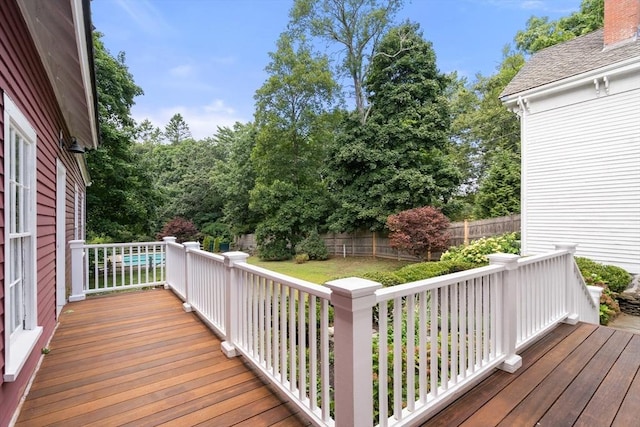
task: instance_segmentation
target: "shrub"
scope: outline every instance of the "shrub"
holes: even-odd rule
[[[615,293],[623,292],[628,286],[632,280],[632,276],[628,272],[621,268],[616,266],[602,264],[587,258],[580,257],[576,257],[575,260],[582,274],[585,279],[595,276],[607,285],[609,290]]]
[[[462,263],[454,261],[439,261],[437,262],[426,262],[408,265],[393,272],[377,272],[367,273],[362,276],[364,278],[378,282],[387,287],[416,281],[444,275],[461,271],[472,269],[478,266],[468,263]]]
[[[275,239],[260,243],[258,250],[258,254],[260,259],[264,261],[275,261],[290,260],[292,255],[291,251],[288,247],[286,241],[280,239],[276,240]]]
[[[214,249],[214,239],[211,235],[206,235],[203,240],[203,250],[210,252],[215,252]]]
[[[160,240],[164,237],[171,236],[176,237],[177,242],[181,243],[189,241],[198,241],[200,237],[200,233],[194,224],[190,221],[180,217],[176,217],[165,224],[161,232],[157,234],[157,239]]]
[[[616,294],[611,291],[603,279],[595,273],[585,277],[585,284],[592,286],[598,286],[604,289],[603,290],[600,299],[599,315],[600,325],[606,325],[618,315],[621,311],[618,303],[615,298]],[[586,260],[592,262],[591,260]]]
[[[391,215],[387,218],[386,225],[391,232],[389,236],[390,245],[391,247],[411,254],[423,260],[433,252],[443,250],[447,247],[449,239],[449,234],[447,230],[450,221],[436,208],[429,206],[422,207],[406,210],[394,215]]]
[[[314,260],[326,260],[330,257],[324,241],[318,234],[317,231],[312,231],[306,238],[296,245],[296,254],[307,254],[309,259]]]
[[[296,264],[301,264],[306,263],[310,259],[309,255],[305,253],[300,253],[302,254],[298,254],[295,256],[295,260]]]
[[[398,276],[393,272],[370,272],[362,275],[363,278],[371,280],[380,283],[385,287],[397,285],[403,283],[399,276]]]
[[[518,237],[518,233],[508,233],[503,235],[487,238],[482,238],[474,241],[470,244],[466,246],[462,245],[451,248],[441,256],[441,261],[453,261],[461,263],[469,263],[478,266],[486,265],[489,261],[487,255],[500,252],[502,253],[519,254],[520,248]]]
[[[210,223],[204,226],[201,231],[205,234],[211,236],[220,237],[223,241],[228,242],[233,241],[233,235],[228,225],[224,224],[220,222],[213,222],[215,223]]]

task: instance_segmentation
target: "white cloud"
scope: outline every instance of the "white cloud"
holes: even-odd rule
[[[523,1],[520,7],[524,9],[531,10],[541,9],[545,9],[546,7],[543,1],[533,0],[529,0],[531,1]]]
[[[145,33],[155,36],[165,34],[173,31],[172,28],[157,8],[153,6],[152,2],[148,0],[138,0],[134,1],[128,0],[116,0],[116,4],[126,12],[129,16]]]
[[[171,76],[184,78],[188,77],[192,75],[194,71],[194,68],[190,65],[184,64],[186,65],[181,65],[174,67],[169,70],[169,73]]]
[[[146,118],[156,126],[163,130],[173,115],[180,113],[189,127],[194,139],[202,139],[213,136],[217,131],[217,127],[231,127],[237,122],[247,122],[252,118],[241,117],[235,109],[226,105],[224,101],[219,99],[215,99],[207,105],[193,106],[186,106],[182,105],[166,108],[161,108],[157,110],[144,110],[134,107],[131,113],[138,124]]]

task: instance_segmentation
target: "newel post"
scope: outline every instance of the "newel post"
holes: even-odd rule
[[[498,368],[507,372],[512,373],[521,367],[522,363],[522,358],[516,354],[517,330],[518,319],[517,304],[518,268],[518,260],[520,256],[512,254],[498,253],[489,255],[488,256],[491,265],[501,265],[505,267],[503,274],[502,293],[502,323],[503,333],[502,337],[503,351],[506,356],[505,360]]]
[[[177,238],[172,236],[167,236],[162,239],[165,243],[165,280],[164,289],[170,289],[170,285],[169,281],[172,276],[170,276],[170,271],[171,267],[175,261],[170,257],[169,243],[176,243]]]
[[[575,287],[570,285],[574,282],[574,255],[578,244],[570,243],[556,243],[554,246],[556,251],[567,251],[568,255],[565,258],[565,274],[564,278],[565,296],[565,308],[568,314],[563,323],[574,325],[579,321],[579,312],[576,291]]]
[[[69,242],[71,254],[71,294],[69,297],[69,302],[74,302],[84,300],[86,297],[84,293],[84,240],[73,240]]]
[[[335,386],[335,418],[337,427],[348,426],[358,427],[363,426],[370,427],[373,422],[372,354],[372,308],[376,301],[375,290],[382,288],[381,284],[369,280],[358,278],[348,278],[331,281],[326,284],[332,291],[331,302],[334,308],[334,344],[335,364],[334,368]]]
[[[244,264],[250,255],[243,252],[235,251],[223,253],[225,269],[225,330],[226,340],[221,344],[221,348],[224,354],[229,358],[239,355],[236,349],[235,344],[238,333],[239,322],[237,317],[240,315],[239,302],[240,272],[234,267],[238,264]]]
[[[191,312],[192,308],[189,296],[190,292],[190,288],[193,275],[191,264],[192,264],[191,259],[190,251],[194,249],[199,249],[201,245],[197,242],[185,242],[183,244],[185,252],[185,301],[183,304],[183,308],[185,312]]]

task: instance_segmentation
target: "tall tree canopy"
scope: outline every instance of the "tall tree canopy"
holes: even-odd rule
[[[344,56],[340,68],[341,74],[345,74],[352,79],[356,110],[362,124],[366,120],[368,104],[367,96],[363,88],[364,77],[371,57],[380,38],[389,27],[394,16],[403,4],[403,0],[296,0],[290,14],[294,30],[306,31],[331,43],[336,43],[341,47]]]
[[[87,229],[90,237],[100,235],[108,236],[120,240],[131,240],[151,236],[153,225],[149,220],[155,216],[156,196],[150,184],[151,179],[147,171],[136,166],[139,159],[132,149],[135,128],[130,113],[135,97],[143,93],[141,88],[136,85],[125,63],[124,52],[115,57],[111,56],[104,46],[99,32],[94,32],[93,36],[96,77],[98,96],[100,145],[98,149],[88,153],[87,158],[92,183],[87,192]]]
[[[528,54],[534,53],[544,48],[566,41],[593,31],[603,26],[604,14],[604,0],[582,0],[580,10],[566,17],[563,17],[555,21],[549,21],[548,17],[539,17],[533,16],[528,20],[526,29],[518,31],[515,37],[516,46],[520,50]]]
[[[180,113],[175,113],[171,118],[165,128],[164,135],[165,139],[172,144],[177,144],[187,139],[191,139],[191,133],[189,127]]]
[[[245,124],[235,123],[233,128],[219,128],[217,134],[214,138],[220,141],[225,140],[224,145],[228,147],[228,155],[226,159],[217,161],[211,173],[210,180],[212,189],[222,200],[222,209],[223,217],[221,221],[228,225],[234,234],[252,233],[259,221],[255,213],[249,209],[249,200],[250,192],[255,186],[255,173],[251,158],[251,154],[255,145],[256,135],[255,127],[252,123]]]
[[[251,192],[250,208],[261,218],[255,233],[263,257],[272,252],[275,258],[287,257],[287,247],[293,248],[306,232],[323,221],[328,207],[326,202],[328,198],[320,171],[324,156],[324,146],[331,137],[330,116],[327,112],[334,100],[337,88],[330,71],[327,57],[316,57],[302,39],[297,45],[288,34],[283,34],[277,43],[277,51],[270,54],[271,61],[266,69],[270,76],[256,94],[256,143],[251,157],[256,175],[256,183]]]
[[[371,102],[370,118],[363,124],[353,115],[346,119],[344,129],[332,149],[328,160],[332,174],[332,193],[336,195],[338,206],[330,219],[332,229],[339,231],[367,228],[374,230],[383,229],[388,216],[404,210],[426,205],[444,206],[458,187],[461,176],[453,161],[447,155],[449,128],[448,103],[444,96],[447,78],[437,70],[432,45],[423,39],[417,24],[406,23],[389,31],[381,41],[366,78],[365,88]]]

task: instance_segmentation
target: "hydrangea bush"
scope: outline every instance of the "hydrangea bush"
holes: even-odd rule
[[[486,238],[477,239],[466,246],[462,245],[451,248],[441,255],[441,261],[449,261],[472,264],[476,266],[481,266],[489,263],[487,255],[500,252],[502,253],[519,254],[520,248],[519,233],[507,233],[507,234]]]

